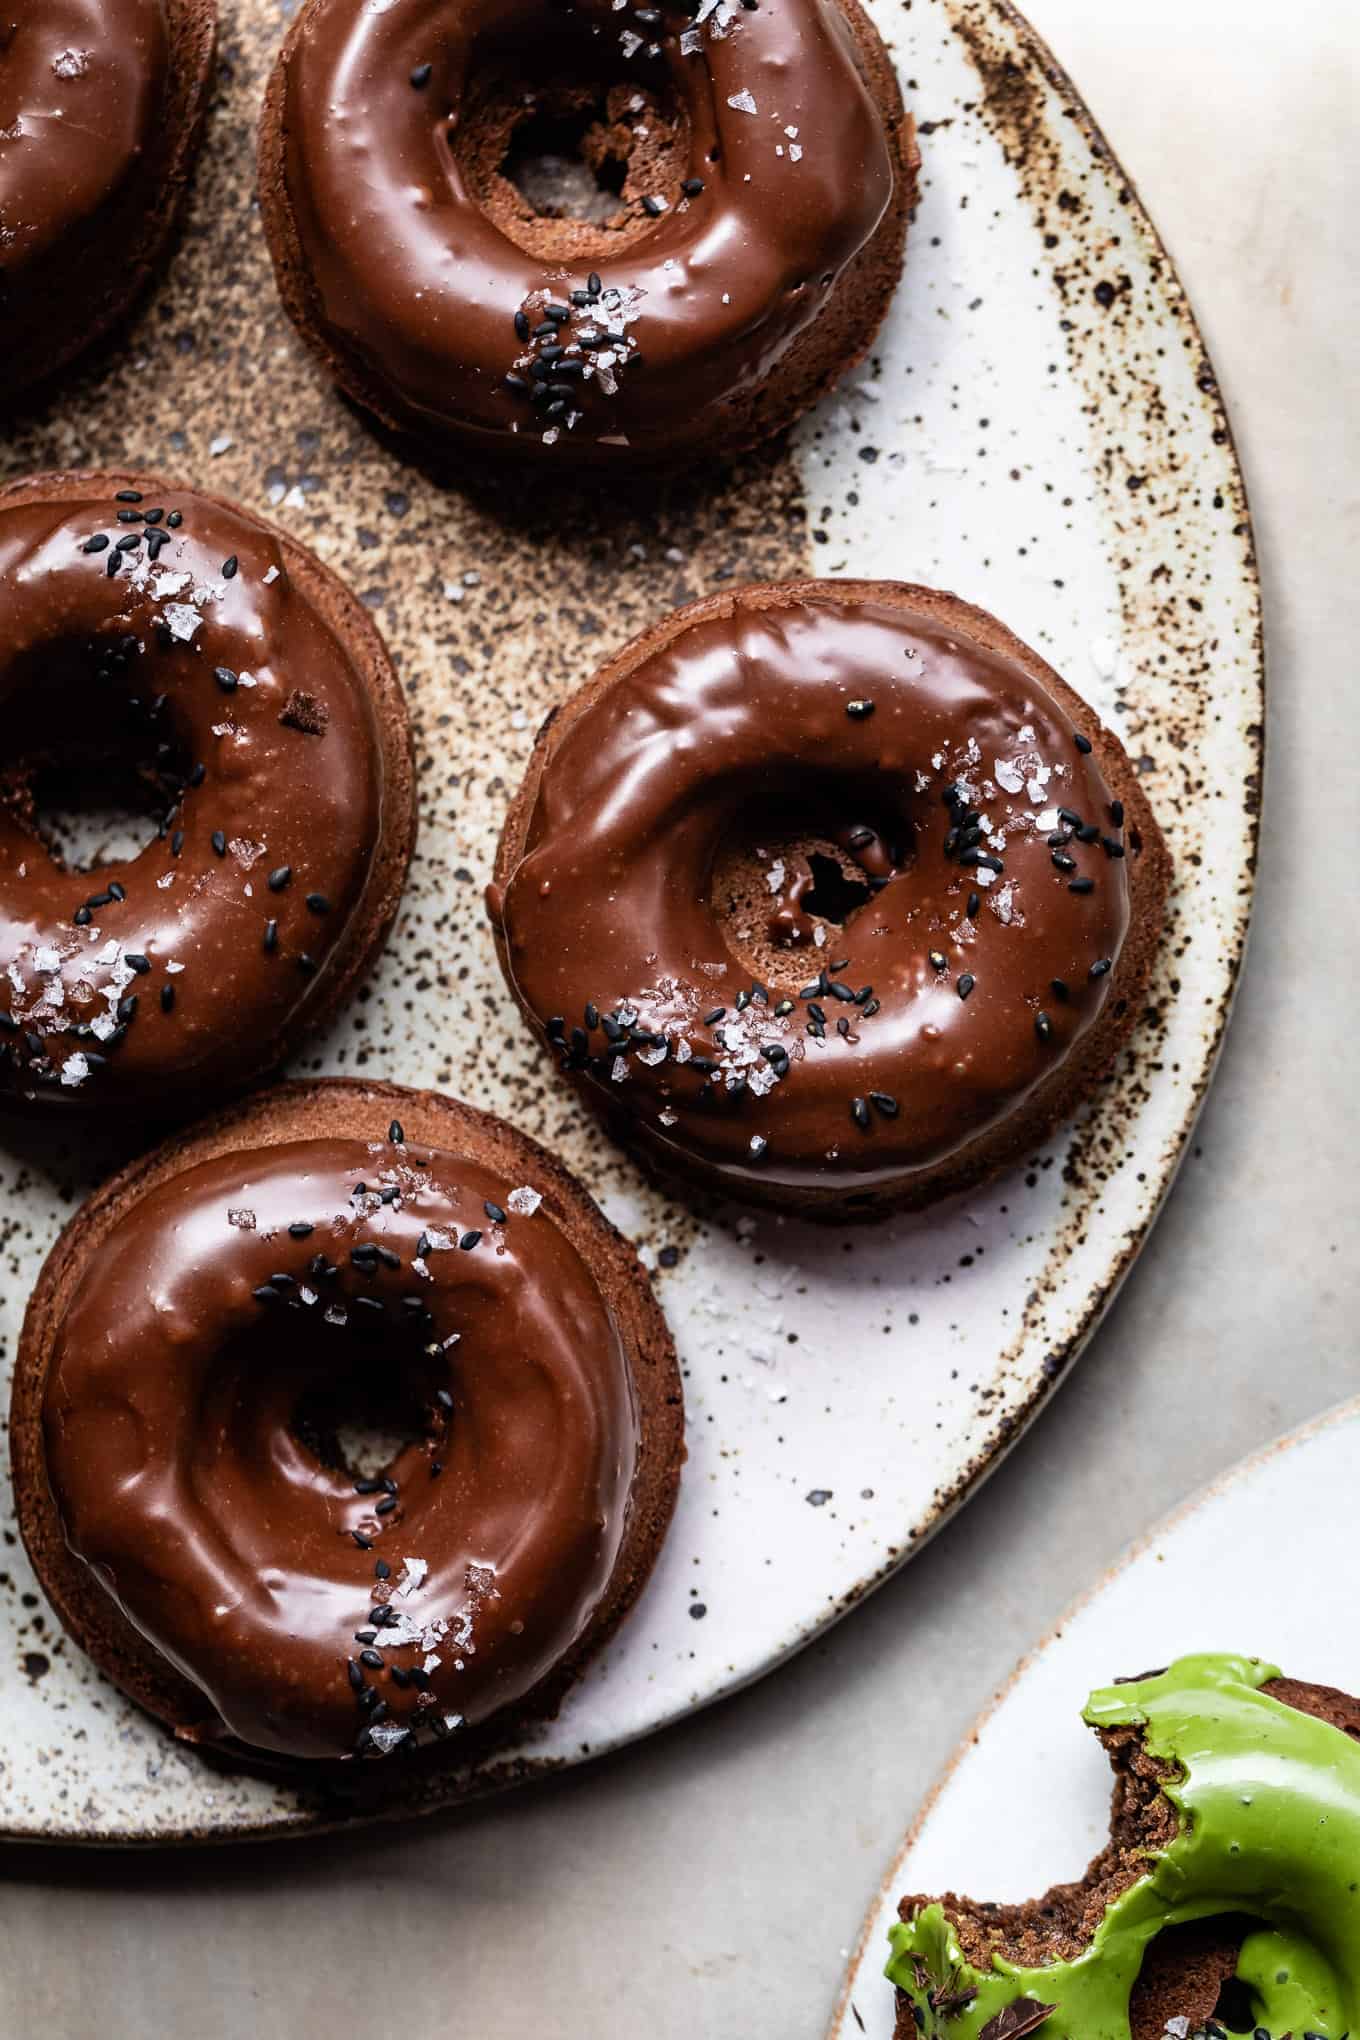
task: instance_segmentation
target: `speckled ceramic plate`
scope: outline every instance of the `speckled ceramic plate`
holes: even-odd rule
[[[874,361],[784,448],[632,502],[525,484],[444,493],[380,442],[314,374],[278,308],[252,199],[252,130],[266,72],[291,7],[276,0],[225,0],[223,74],[185,246],[133,329],[4,446],[5,471],[78,462],[167,470],[267,509],[355,583],[387,632],[409,691],[420,750],[424,838],[397,934],[381,973],[302,1070],[366,1071],[450,1089],[507,1114],[560,1150],[655,1265],[687,1373],[691,1463],[666,1555],[640,1608],[552,1726],[480,1775],[450,1774],[425,1806],[612,1747],[732,1691],[800,1647],[908,1557],[970,1493],[1044,1403],[1115,1293],[1171,1181],[1211,1074],[1241,958],[1252,884],[1262,713],[1258,595],[1244,495],[1212,372],[1168,256],[1073,87],[1001,0],[880,0],[875,9],[923,129],[927,179],[904,287]],[[635,628],[723,581],[810,572],[932,580],[996,610],[1096,701],[1139,761],[1178,861],[1179,887],[1162,975],[1132,1053],[1093,1111],[1022,1171],[929,1217],[845,1234],[736,1213],[705,1217],[646,1188],[544,1076],[502,989],[479,904],[503,810],[543,713]],[[0,1825],[9,1835],[114,1840],[259,1835],[307,1826],[330,1812],[284,1790],[216,1773],[122,1704],[54,1631],[8,1530],[6,1651],[0,1658]],[[0,1150],[6,1277],[0,1326],[11,1353],[24,1298],[59,1224],[109,1157],[49,1137]]]
[[[957,1891],[1008,1903],[1035,1896],[1053,1882],[1079,1875],[1108,1838],[1110,1764],[1080,1717],[1089,1690],[1189,1653],[1221,1650],[1262,1657],[1298,1678],[1360,1691],[1360,1632],[1334,1615],[1360,1587],[1360,1560],[1354,1555],[1355,1467],[1360,1444],[1360,1401],[1354,1401],[1283,1439],[1200,1493],[1126,1556],[1031,1655],[965,1738],[924,1808],[869,1914],[826,2040],[893,2040],[894,1992],[882,1974],[900,1894]]]

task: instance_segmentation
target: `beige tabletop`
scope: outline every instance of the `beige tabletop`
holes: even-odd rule
[[[419,1829],[196,1856],[121,1857],[18,1849],[0,1856],[0,2038],[281,2040],[326,2033],[480,2040],[732,2040],[821,2034],[863,1908],[938,1766],[1014,1661],[1121,1547],[1195,1486],[1278,1432],[1360,1389],[1356,1339],[1359,1106],[1354,1069],[1360,923],[1347,846],[1360,812],[1360,378],[1360,21],[1352,0],[1033,0],[1029,10],[1105,126],[1181,266],[1227,392],[1252,492],[1266,582],[1273,690],[1265,843],[1252,954],[1221,1070],[1177,1191],[1124,1295],[1064,1394],[975,1504],[912,1566],[814,1650],[738,1700],[630,1752],[552,1784]],[[1329,1676],[1323,1635],[1303,1676]]]

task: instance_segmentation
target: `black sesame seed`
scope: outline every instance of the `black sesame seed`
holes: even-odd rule
[[[376,1504],[374,1513],[380,1517],[390,1514],[397,1508],[397,1501],[395,1497],[388,1495]]]
[[[1110,803],[1109,808],[1110,819],[1116,827],[1122,827],[1125,819],[1125,810],[1122,801],[1115,800]]]
[[[889,1094],[876,1091],[869,1094],[869,1101],[881,1115],[890,1119],[898,1116],[900,1109],[898,1101]]]
[[[976,979],[972,973],[964,973],[957,981],[956,989],[961,1000],[966,1000],[971,994],[975,986]]]
[[[162,1012],[169,1013],[174,1008],[176,997],[176,990],[173,983],[167,983],[162,985],[160,992],[160,1004]]]
[[[701,194],[704,189],[703,179],[692,177],[682,181],[681,190],[684,195],[691,197]]]
[[[366,1647],[361,1652],[360,1661],[362,1665],[372,1669],[383,1669],[385,1662],[380,1653],[372,1647]]]
[[[1074,732],[1074,739],[1077,750],[1084,755],[1089,755],[1092,750],[1092,743],[1082,732]]]
[[[177,510],[173,510],[168,513],[165,522],[171,528],[179,528],[183,522],[183,513]]]
[[[357,1693],[363,1689],[364,1685],[362,1674],[356,1661],[351,1657],[347,1662],[347,1676],[352,1689]]]
[[[284,865],[273,869],[268,876],[267,883],[270,891],[277,893],[285,889],[292,880],[292,866]]]
[[[98,533],[93,535],[84,543],[82,550],[88,554],[94,554],[106,550],[109,544],[108,534]]]
[[[466,1232],[461,1236],[458,1243],[460,1248],[465,1251],[469,1251],[475,1248],[483,1237],[481,1230],[475,1229]]]
[[[496,1203],[490,1200],[484,1200],[484,1213],[492,1223],[501,1224],[506,1223],[507,1215],[505,1210]]]
[[[297,968],[304,975],[309,976],[315,974],[318,967],[316,959],[308,952],[300,952],[296,959]]]
[[[1091,965],[1088,974],[1090,979],[1097,980],[1109,974],[1112,968],[1112,959],[1104,958],[1098,960]]]
[[[272,919],[266,921],[262,945],[265,953],[272,953],[277,949],[278,941],[278,921]]]
[[[214,669],[214,679],[222,691],[230,693],[235,691],[238,685],[238,674],[222,665]]]
[[[1077,869],[1076,861],[1069,855],[1060,851],[1053,851],[1052,856],[1052,864],[1060,871],[1069,872]]]
[[[596,299],[603,294],[603,284],[600,275],[596,272],[591,272],[587,280],[587,287],[591,297]]]
[[[73,913],[73,923],[77,926],[86,926],[90,924],[92,917],[90,909],[83,905]]]
[[[429,62],[424,62],[412,69],[409,75],[409,82],[414,89],[421,90],[428,84],[432,75],[433,65]]]
[[[323,894],[315,892],[306,895],[306,905],[309,911],[318,916],[323,916],[329,914],[331,910],[331,901]]]
[[[944,972],[948,966],[947,958],[940,951],[932,950],[929,954],[929,961],[934,969],[938,972]]]
[[[129,966],[139,974],[144,974],[150,971],[151,967],[150,961],[145,955],[127,953],[124,959]]]
[[[1074,894],[1091,894],[1094,890],[1094,880],[1085,877],[1069,881],[1068,890]]]
[[[1053,1037],[1054,1030],[1052,1021],[1048,1013],[1040,1011],[1036,1016],[1035,1023],[1035,1031],[1039,1039],[1044,1042],[1049,1042]]]
[[[1109,858],[1122,859],[1126,855],[1124,846],[1116,840],[1106,836],[1102,841],[1102,846]]]
[[[374,1569],[374,1576],[380,1580],[387,1580],[391,1575],[391,1566],[385,1561],[380,1559],[375,1562]]]
[[[253,1289],[252,1294],[254,1299],[261,1304],[272,1304],[278,1301],[278,1292],[268,1284],[264,1284]]]
[[[970,892],[967,899],[966,910],[967,918],[976,919],[980,911],[981,901],[980,895],[976,892]]]
[[[856,699],[846,703],[846,713],[851,719],[858,720],[866,719],[874,713],[875,703],[868,699]]]
[[[237,555],[231,555],[222,563],[221,572],[224,579],[229,580],[234,579],[240,566]]]
[[[225,856],[227,847],[227,840],[223,831],[219,829],[213,831],[210,839],[212,849],[219,858]]]
[[[855,1124],[862,1130],[868,1130],[871,1122],[867,1100],[861,1097],[857,1097],[852,1100],[851,1107],[851,1117]]]
[[[1065,980],[1055,977],[1050,982],[1050,987],[1057,999],[1065,1004],[1070,998],[1070,988]]]
[[[129,488],[117,491],[114,500],[121,503],[137,504],[144,500],[142,492]]]

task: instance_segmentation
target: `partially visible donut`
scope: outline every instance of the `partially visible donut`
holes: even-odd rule
[[[122,1689],[188,1739],[295,1763],[441,1748],[456,1760],[472,1735],[547,1714],[632,1603],[651,1569],[674,1504],[683,1447],[681,1391],[672,1344],[638,1258],[558,1162],[498,1119],[432,1094],[341,1081],[285,1086],[165,1146],[102,1189],[73,1219],[47,1261],[28,1311],[17,1363],[11,1433],[19,1522],[39,1578],[69,1632]],[[358,1414],[406,1436],[386,1461],[359,1475],[343,1456],[338,1424]]]
[[[375,627],[359,600],[305,548],[235,505],[140,475],[49,473],[0,491],[0,695],[6,719],[6,758],[0,782],[0,1101],[40,1109],[75,1106],[113,1113],[183,1112],[264,1074],[336,1007],[381,947],[398,903],[415,836],[415,787],[404,695]],[[132,860],[70,870],[50,851],[35,799],[51,766],[90,772],[106,790],[121,776],[156,819],[154,839]]]
[[[307,0],[288,35],[268,92],[259,148],[262,212],[285,304],[303,336],[346,392],[393,426],[471,454],[531,456],[560,470],[675,464],[732,452],[787,425],[867,351],[897,280],[919,161],[889,56],[857,0],[717,0],[652,8],[616,0],[413,0],[395,9],[353,0]],[[506,174],[519,137],[570,149],[573,128],[586,164],[618,190],[597,221],[535,206]]]
[[[0,403],[8,405],[26,386],[51,374],[116,322],[141,290],[162,254],[178,214],[197,153],[212,84],[216,28],[216,0],[25,0],[0,18],[0,350],[4,364]]]
[[[1132,2040],[1253,2033],[1265,2040],[1343,2040],[1360,2022],[1360,1700],[1336,1689],[1287,1678],[1258,1659],[1208,1653],[1094,1693],[1084,1713],[1108,1754],[1115,1776],[1109,1841],[1082,1878],[1022,1903],[984,1903],[952,1894],[902,1899],[887,1974],[897,1990],[896,2040]]]
[[[993,619],[948,595],[892,583],[800,582],[725,592],[681,610],[625,647],[544,726],[504,828],[488,903],[507,980],[543,1039],[609,1126],[645,1162],[732,1195],[829,1216],[920,1205],[1025,1153],[1088,1093],[1136,1022],[1162,923],[1168,856],[1134,770],[1115,737],[1048,666]]]

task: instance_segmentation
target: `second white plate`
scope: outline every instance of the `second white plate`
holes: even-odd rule
[[[964,1892],[984,1900],[1021,1901],[1081,1872],[1107,1839],[1110,1796],[1109,1762],[1080,1716],[1089,1690],[1187,1654],[1220,1650],[1265,1658],[1292,1676],[1360,1692],[1360,1632],[1336,1613],[1354,1606],[1360,1587],[1360,1558],[1356,1554],[1356,1467],[1360,1449],[1360,1402],[1354,1402],[1280,1441],[1207,1489],[1129,1554],[1022,1664],[993,1706],[969,1732],[891,1869],[867,1921],[827,2040],[893,2040],[895,1993],[882,1974],[899,1896],[905,1892]]]

